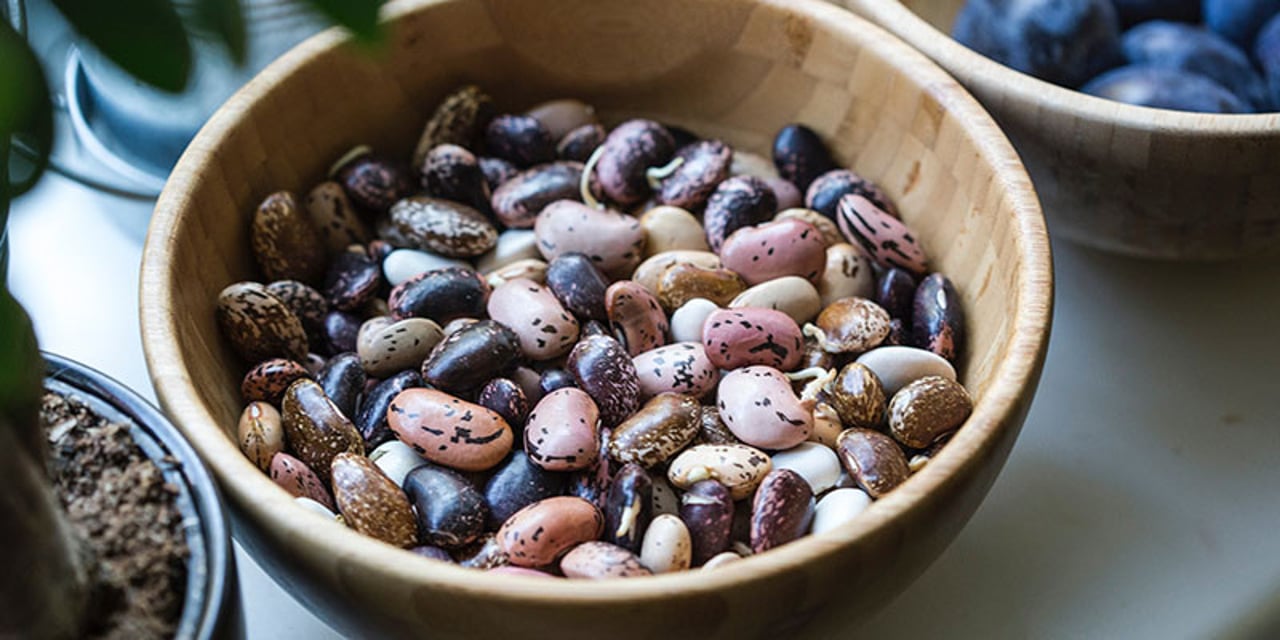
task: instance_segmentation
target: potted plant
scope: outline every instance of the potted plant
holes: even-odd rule
[[[229,528],[214,481],[177,429],[137,394],[94,370],[57,356],[40,354],[30,319],[5,286],[7,250],[0,239],[0,476],[1,542],[8,552],[0,570],[0,637],[77,638],[107,633],[128,637],[217,637],[234,616],[234,575]],[[6,0],[0,28],[0,230],[6,230],[9,201],[36,185],[46,165],[53,135],[51,97],[39,63],[24,38],[20,0]],[[169,0],[134,0],[106,3],[53,0],[71,24],[105,56],[142,81],[173,92],[182,89],[190,72],[191,52],[186,29]],[[245,28],[239,0],[196,0],[193,19],[206,31],[217,34],[233,60],[244,60]],[[308,0],[315,9],[370,41],[375,37],[378,2],[370,0]],[[16,140],[29,153],[16,160],[10,153]]]

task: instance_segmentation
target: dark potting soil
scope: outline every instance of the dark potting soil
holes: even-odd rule
[[[95,554],[99,579],[98,605],[89,624],[89,637],[119,639],[169,638],[174,636],[186,593],[186,560],[188,551],[181,527],[182,517],[175,502],[177,488],[166,482],[161,471],[132,440],[128,425],[106,421],[72,396],[45,392],[41,415],[50,443],[54,487],[74,528]]]

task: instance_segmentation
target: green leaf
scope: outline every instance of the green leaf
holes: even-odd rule
[[[22,37],[13,30],[7,21],[0,20],[0,149],[8,160],[12,141],[18,141],[34,153],[34,158],[25,158],[23,162],[0,163],[7,166],[0,174],[0,188],[4,193],[0,205],[30,189],[38,180],[47,166],[53,135],[52,104],[42,68],[36,56]],[[7,211],[7,207],[0,210],[0,215]]]
[[[0,286],[0,343],[6,346],[0,350],[0,415],[18,426],[25,426],[36,422],[40,406],[44,366],[30,318],[5,287]]]
[[[167,0],[52,0],[76,30],[112,61],[140,80],[167,91],[178,92],[186,86],[192,64],[192,54],[188,37],[177,13]]]
[[[246,57],[246,29],[240,0],[198,0],[195,6],[194,18],[198,26],[218,36],[226,46],[236,64],[244,64]]]
[[[382,0],[308,0],[309,4],[323,15],[352,32],[358,40],[368,44],[378,43],[381,39],[382,35],[378,19],[378,12],[382,4]]]

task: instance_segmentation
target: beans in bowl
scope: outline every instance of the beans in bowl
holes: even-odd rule
[[[926,464],[970,414],[973,405],[952,364],[965,356],[965,321],[958,293],[946,277],[931,270],[927,254],[883,190],[835,161],[816,132],[794,123],[779,130],[769,160],[664,123],[634,118],[606,130],[589,105],[570,99],[547,102],[520,114],[500,114],[484,91],[468,85],[445,98],[428,121],[412,158],[405,163],[362,146],[336,161],[327,180],[303,195],[282,191],[266,196],[253,216],[250,241],[263,281],[233,283],[219,294],[216,317],[228,342],[248,365],[237,437],[246,456],[305,507],[365,534],[428,557],[492,571],[573,578],[615,578],[718,566],[844,524]]]

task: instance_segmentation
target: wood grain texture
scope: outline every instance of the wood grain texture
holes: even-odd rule
[[[1214,260],[1280,254],[1280,113],[1249,115],[1215,115],[1144,108],[1101,99],[1044,82],[993,61],[957,43],[947,35],[964,0],[840,0],[851,9],[890,30],[947,68],[988,108],[1020,152],[1042,200],[1053,233],[1096,248],[1133,255],[1169,259]]]
[[[321,603],[350,630],[443,638],[768,637],[821,613],[843,620],[866,618],[918,575],[953,538],[985,495],[1015,439],[1036,388],[1047,344],[1052,304],[1051,256],[1037,199],[1013,149],[975,100],[928,59],[847,11],[811,0],[417,0],[389,5],[390,42],[376,58],[362,57],[334,31],[312,38],[273,65],[233,97],[203,129],[181,160],[158,203],[144,254],[141,297],[143,336],[150,372],[162,403],[217,474],[267,565],[281,568],[280,579]],[[854,522],[829,534],[805,539],[716,570],[592,584],[494,576],[422,559],[308,514],[241,455],[232,437],[241,405],[235,387],[245,368],[218,333],[213,310],[216,293],[229,282],[256,278],[246,238],[256,201],[279,188],[303,192],[321,179],[329,163],[357,142],[408,157],[422,124],[439,99],[461,82],[474,82],[492,92],[500,109],[517,111],[541,100],[571,95],[596,105],[608,123],[639,114],[682,125],[766,156],[774,131],[790,121],[804,122],[823,134],[840,160],[883,185],[921,238],[935,265],[956,282],[971,322],[970,356],[960,369],[977,399],[973,416],[937,459]]]

